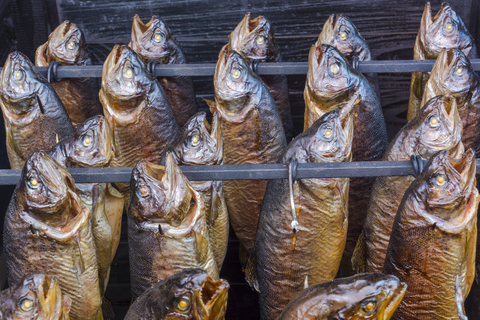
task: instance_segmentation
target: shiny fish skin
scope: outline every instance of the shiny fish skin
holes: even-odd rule
[[[55,145],[58,139],[64,139],[73,132],[73,127],[66,111],[59,97],[52,87],[41,74],[37,72],[34,66],[24,54],[17,52],[13,52],[8,56],[1,74],[0,87],[0,104],[4,118],[6,134],[6,146],[11,169],[22,169],[25,162],[35,151],[47,151]],[[15,79],[15,70],[19,72],[19,79]]]
[[[460,16],[452,9],[448,3],[444,2],[439,11],[433,18],[432,15],[430,2],[426,2],[419,30],[414,47],[414,60],[421,60],[436,59],[443,49],[452,49],[456,48],[464,52],[469,59],[477,57],[477,49],[473,39],[464,24]],[[420,108],[425,86],[430,76],[430,72],[414,72],[412,75],[407,120],[409,121],[414,118],[418,109]],[[446,32],[448,24],[453,24],[453,31]]]
[[[480,197],[475,187],[476,179],[475,153],[470,148],[458,162],[449,157],[447,150],[440,151],[432,157],[420,175],[411,185],[405,194],[395,219],[387,252],[383,273],[394,275],[408,285],[407,293],[392,319],[406,320],[449,319],[464,319],[463,303],[470,290],[475,274],[475,255],[477,235],[477,210]]]
[[[186,58],[182,52],[179,44],[174,36],[164,21],[154,15],[149,22],[145,24],[141,21],[138,15],[135,15],[133,19],[131,39],[129,45],[138,55],[142,59],[145,64],[152,60],[158,61],[161,64],[187,64]],[[162,87],[169,101],[179,125],[184,126],[190,117],[196,113],[198,108],[194,88],[192,77],[178,76],[180,77],[156,77]],[[160,38],[157,42],[156,36]]]
[[[66,66],[81,66],[92,65],[92,63],[82,30],[76,25],[66,20],[55,29],[49,36],[47,42],[37,48],[35,58],[35,66],[46,67],[52,62],[57,61]],[[72,123],[75,128],[88,119],[94,116],[103,114],[102,106],[98,98],[99,84],[98,79],[94,78],[69,78],[67,79],[62,79],[57,82],[52,82],[51,85],[59,96],[68,113]]]
[[[464,152],[462,141],[462,126],[455,99],[450,97],[438,96],[429,101],[419,112],[416,117],[404,126],[390,144],[382,159],[384,161],[409,161],[412,155],[420,156],[424,160],[429,160],[432,155],[441,150],[447,150],[453,159],[460,159]],[[413,176],[376,177],[371,196],[367,214],[361,235],[359,239],[352,259],[352,263],[356,272],[382,272],[394,219],[403,196],[410,185],[414,180]]]

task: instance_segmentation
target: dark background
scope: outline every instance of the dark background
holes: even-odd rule
[[[0,63],[3,64],[9,52],[18,50],[28,55],[33,61],[36,48],[47,40],[48,34],[60,23],[68,19],[83,29],[95,64],[101,64],[115,44],[127,44],[130,38],[132,18],[135,13],[146,23],[154,14],[164,19],[181,44],[189,63],[216,62],[219,50],[226,42],[229,34],[249,11],[253,17],[263,15],[271,21],[284,61],[306,61],[310,47],[316,40],[326,19],[333,13],[343,13],[350,17],[369,44],[373,55],[378,60],[412,59],[414,45],[425,3],[421,0],[376,0],[372,1],[340,0],[315,1],[311,0],[265,0],[261,1],[245,0],[234,1],[176,0],[148,0],[126,1],[91,0],[28,0],[0,1]],[[258,319],[257,294],[251,290],[244,280],[238,261],[238,242],[232,234],[221,276],[229,281],[231,286],[226,319]],[[390,140],[405,123],[411,74],[380,74],[381,100]],[[125,224],[122,239],[112,270],[107,295],[112,300],[118,319],[122,319],[130,303],[128,252]],[[467,27],[476,40],[477,46],[480,42],[480,0],[454,0],[449,3],[463,19]],[[291,103],[296,135],[302,131],[304,109],[303,92],[306,77],[302,76],[288,76]],[[201,98],[213,99],[213,82],[211,77],[199,77],[194,79],[200,109],[209,110]],[[0,221],[3,217],[14,187],[0,187]],[[6,156],[4,132],[0,129],[0,168],[8,168],[8,160]],[[432,1],[433,16],[439,10],[441,1]]]

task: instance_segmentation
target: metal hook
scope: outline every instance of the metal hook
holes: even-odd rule
[[[297,172],[298,160],[294,157],[292,157],[290,161],[288,169],[289,169],[289,191],[290,201],[292,213],[292,221],[291,226],[294,234],[298,234],[298,223],[297,219],[295,206],[294,199],[293,185],[296,178]]]
[[[355,70],[358,70],[359,64],[359,58],[358,56],[354,56],[352,61],[352,65]]]
[[[47,71],[47,80],[50,84],[52,81],[56,82],[60,80],[57,75],[57,69],[59,65],[61,65],[62,64],[58,61],[52,61],[49,65]]]
[[[257,74],[258,65],[260,61],[261,60],[255,59],[251,59],[250,62],[250,67],[255,74]]]
[[[159,61],[155,60],[150,60],[147,64],[147,69],[152,75],[153,76],[155,77],[155,67],[160,64]]]
[[[424,168],[424,163],[422,158],[418,155],[411,155],[411,161],[414,172],[414,177],[417,178],[423,170]]]

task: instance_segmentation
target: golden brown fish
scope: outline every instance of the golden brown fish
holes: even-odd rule
[[[229,51],[227,46],[224,46],[219,55],[214,78],[215,96],[215,109],[219,116],[224,144],[224,164],[259,164],[276,163],[280,160],[286,145],[286,140],[280,116],[266,85],[262,81],[251,69],[245,59],[235,51]],[[267,184],[267,180],[237,180],[224,182],[225,197],[231,224],[234,231],[240,242],[240,259],[243,266],[246,262],[249,254],[253,248],[259,213]]]
[[[47,42],[37,48],[35,58],[35,66],[47,67],[52,62],[57,61],[66,66],[80,66],[91,65],[92,63],[83,33],[78,26],[66,20],[55,29],[49,36]],[[70,78],[66,79],[62,79],[57,82],[50,83],[59,96],[67,111],[72,123],[75,128],[88,119],[94,116],[103,114],[102,106],[98,98],[99,84],[97,78]]]
[[[347,320],[368,319],[386,320],[390,319],[401,302],[407,289],[407,285],[394,276],[375,273],[365,273],[346,278],[337,279],[313,286],[306,289],[297,294],[286,307],[278,319],[279,320],[316,320],[343,319]]]
[[[5,218],[3,243],[9,284],[12,285],[19,282],[24,275],[30,272],[41,272],[57,278],[63,293],[68,295],[72,300],[70,315],[71,319],[102,319],[101,306],[101,292],[95,240],[91,225],[91,208],[85,204],[75,192],[75,184],[69,172],[52,158],[43,152],[36,152],[28,159],[22,172],[21,180],[16,189],[9,206]]]
[[[247,267],[246,278],[260,293],[261,319],[276,319],[294,295],[302,290],[307,276],[309,284],[317,284],[334,279],[339,268],[347,237],[348,215],[348,198],[349,178],[332,179],[303,179],[295,181],[293,188],[295,207],[299,228],[293,245],[292,216],[288,180],[272,180],[268,184],[259,219],[254,251]],[[294,157],[301,163],[338,162],[351,161],[351,152],[353,133],[353,122],[351,114],[342,119],[340,110],[334,110],[321,117],[306,131],[294,139],[289,145],[281,162],[287,165]]]
[[[477,57],[477,49],[473,39],[464,24],[461,18],[451,7],[448,3],[443,2],[440,10],[433,18],[432,15],[430,2],[427,2],[425,7],[416,41],[414,48],[414,60],[421,60],[436,59],[443,49],[458,49],[464,52],[469,59]],[[421,102],[424,92],[425,85],[430,76],[430,72],[414,72],[412,75],[407,120],[410,120],[414,118],[418,109],[422,106]]]
[[[212,125],[208,123],[205,112],[199,112],[187,122],[183,129],[182,137],[171,146],[170,150],[176,161],[180,165],[219,165],[223,164],[223,140],[221,132],[219,117],[215,113]],[[229,226],[228,213],[225,201],[223,186],[223,181],[192,181],[191,185],[203,198],[205,206],[205,211],[207,215],[207,225],[209,232],[209,238],[217,266],[220,273],[226,253],[229,231]]]
[[[22,169],[25,162],[35,151],[48,151],[55,145],[58,139],[64,139],[73,132],[73,127],[66,111],[56,92],[43,76],[37,72],[34,66],[24,54],[17,52],[13,52],[8,57],[2,70],[0,84],[0,104],[4,118],[6,134],[6,144],[9,161],[12,169]]]
[[[167,145],[175,141],[180,134],[180,129],[166,95],[160,85],[145,68],[145,65],[132,49],[126,46],[116,45],[103,64],[102,87],[99,94],[107,121],[113,133],[115,151],[115,155],[110,165],[114,167],[130,167],[135,165],[139,160],[144,159],[153,163],[159,163]],[[128,205],[129,197],[128,184],[117,184],[125,199],[125,204]]]
[[[184,269],[191,268],[200,268],[205,269],[211,278],[218,279],[218,271],[210,245],[207,224],[207,216],[202,197],[192,187],[177,165],[172,155],[166,154],[165,167],[150,163],[145,160],[139,161],[132,171],[131,188],[132,192],[128,215],[129,254],[132,296],[135,301],[147,288],[159,281],[167,278]]]
[[[141,21],[138,15],[133,17],[132,33],[129,45],[145,63],[152,60],[158,61],[161,64],[186,64],[187,60],[182,52],[179,44],[165,22],[155,16],[146,24]],[[167,96],[176,118],[180,126],[185,125],[189,118],[195,114],[198,110],[192,77],[179,76],[177,77],[159,77],[157,78]]]
[[[383,114],[379,100],[366,78],[351,67],[346,58],[336,49],[328,45],[322,44],[318,46],[312,46],[309,57],[309,68],[304,95],[306,105],[304,130],[311,126],[314,121],[330,110],[348,108],[353,115],[354,129],[352,151],[353,157],[352,161],[380,161],[388,145],[386,129]],[[373,178],[351,178],[350,182],[349,201],[349,220],[347,240],[342,266],[342,274],[348,274],[353,273],[350,261],[358,238],[361,233],[374,180]]]
[[[384,161],[409,161],[412,155],[419,156],[424,160],[429,160],[437,151],[446,150],[453,159],[460,159],[464,152],[464,148],[461,141],[462,135],[462,126],[455,99],[450,97],[439,96],[430,100],[419,112],[416,117],[404,126],[390,144],[382,159]],[[371,195],[367,214],[361,235],[358,241],[352,260],[353,267],[357,273],[366,272],[382,272],[393,223],[403,196],[410,185],[414,180],[414,176],[387,176],[376,178]]]
[[[227,281],[222,279],[215,281],[203,269],[186,269],[155,284],[145,291],[131,306],[124,320],[140,320],[149,319],[153,320],[174,319],[213,320],[220,320],[224,319],[227,303],[229,285]]]
[[[440,151],[431,158],[418,178],[414,181],[406,192],[398,211],[393,227],[387,252],[383,273],[397,276],[400,280],[408,285],[407,293],[392,319],[411,320],[416,319],[464,319],[463,303],[470,290],[475,274],[475,255],[477,236],[477,209],[480,198],[475,185],[476,164],[473,152],[470,148],[458,162],[450,158],[446,150]]]
[[[69,320],[69,313],[71,306],[71,298],[67,295],[63,295],[59,285],[58,280],[54,277],[52,278],[41,273],[31,273],[26,275],[16,284],[0,293],[0,319],[5,320],[23,319],[50,320]]]

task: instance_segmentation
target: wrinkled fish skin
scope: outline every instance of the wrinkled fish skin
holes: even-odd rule
[[[83,66],[92,64],[89,51],[88,51],[83,33],[75,24],[66,20],[61,24],[50,34],[47,42],[37,48],[35,58],[35,66],[46,67],[54,61],[59,61],[62,65],[73,66]],[[60,80],[51,84],[59,96],[67,111],[72,123],[75,128],[88,119],[94,116],[103,114],[102,106],[98,98],[99,84],[97,78],[69,78]]]
[[[91,226],[91,209],[75,194],[75,184],[69,172],[45,153],[39,152],[32,155],[27,161],[22,173],[21,179],[12,198],[5,217],[3,245],[5,252],[5,259],[9,284],[12,285],[19,282],[24,275],[30,272],[40,272],[57,277],[63,293],[68,295],[72,300],[70,316],[73,319],[101,319],[101,293],[99,281],[95,240]]]
[[[4,320],[24,319],[51,320],[69,320],[69,313],[71,305],[71,300],[69,296],[62,294],[58,281],[55,277],[52,278],[41,273],[31,273],[26,275],[16,284],[0,293],[0,318]]]
[[[131,278],[132,298],[136,299],[149,287],[159,281],[167,278],[184,269],[191,268],[200,268],[205,269],[211,278],[218,279],[218,272],[212,251],[210,247],[205,208],[202,197],[193,188],[177,166],[172,155],[167,153],[165,167],[153,164],[143,160],[136,165],[132,173],[131,186],[131,200],[128,213],[129,258]]]
[[[352,150],[353,157],[352,161],[380,161],[388,145],[385,123],[380,103],[374,91],[364,76],[351,67],[347,60],[338,50],[331,46],[323,44],[319,46],[312,46],[309,57],[309,68],[304,95],[306,104],[304,129],[309,128],[314,121],[330,110],[349,108],[354,117],[354,130]],[[348,274],[352,273],[350,260],[358,238],[361,233],[368,206],[369,199],[375,178],[351,178],[349,196],[349,222],[347,240],[342,266],[342,274]]]
[[[214,115],[212,126],[208,123],[205,112],[199,112],[187,122],[183,129],[182,137],[172,145],[170,150],[178,165],[219,165],[223,164],[223,141],[218,113]],[[191,182],[192,187],[203,197],[207,217],[210,242],[219,272],[222,267],[227,248],[229,229],[228,213],[225,200],[223,186],[223,181],[199,181]]]
[[[115,46],[103,64],[102,87],[99,94],[108,123],[113,132],[115,152],[115,156],[110,165],[114,167],[125,167],[134,166],[139,160],[144,159],[153,163],[159,163],[167,145],[173,142],[180,134],[180,129],[168,100],[162,88],[146,69],[145,65],[132,49],[126,46]],[[128,184],[116,184],[125,197],[125,202],[128,206],[129,195]]]
[[[325,23],[319,36],[315,46],[319,47],[322,43],[330,45],[336,48],[352,64],[354,57],[358,57],[358,61],[369,61],[373,60],[369,47],[365,40],[358,31],[356,27],[348,17],[342,14],[332,14]],[[378,75],[375,73],[366,73],[364,75],[377,95],[380,99],[380,92],[378,79]]]
[[[422,105],[433,97],[439,95],[449,95],[455,98],[463,126],[463,130],[462,141],[466,149],[472,148],[476,153],[480,152],[480,80],[477,74],[474,72],[468,59],[463,52],[457,49],[452,49],[448,50],[443,50],[439,55],[435,63],[430,77],[425,87],[424,94],[422,100]]]
[[[401,301],[407,289],[407,285],[394,276],[375,273],[365,273],[346,278],[337,279],[310,287],[297,294],[286,307],[278,319],[279,320],[298,320],[303,319],[307,320],[340,319],[350,320],[359,319],[370,319],[387,320],[391,318]]]
[[[416,117],[406,124],[400,131],[390,144],[382,159],[384,161],[409,161],[412,155],[420,156],[424,160],[428,160],[437,152],[445,149],[453,159],[460,159],[464,152],[462,141],[462,126],[455,99],[450,97],[439,96],[430,100],[419,112]],[[356,272],[382,272],[393,223],[403,196],[410,185],[414,180],[414,176],[393,176],[389,177],[379,177],[375,180],[362,233],[359,239],[352,259],[352,263]]]
[[[400,280],[408,285],[407,293],[392,319],[412,320],[441,319],[464,319],[463,303],[470,290],[475,274],[475,255],[477,235],[477,211],[479,199],[475,177],[476,169],[474,152],[470,148],[458,162],[451,158],[445,150],[439,152],[431,158],[418,178],[414,181],[406,192],[398,211],[393,227],[384,267],[383,273],[397,276]]]
[[[124,320],[140,320],[149,319],[153,320],[174,319],[215,320],[220,320],[224,319],[227,303],[229,285],[227,281],[222,279],[216,281],[209,277],[205,271],[201,269],[187,269],[177,273],[170,277],[155,284],[145,291],[131,306]]]
[[[281,119],[273,99],[264,83],[251,69],[245,59],[235,51],[229,51],[226,45],[220,52],[214,79],[215,95],[215,109],[220,118],[221,128],[224,141],[224,164],[259,164],[276,163],[280,160],[286,145],[286,141]],[[259,213],[267,184],[267,180],[238,180],[224,182],[225,197],[232,227],[236,235],[240,241],[241,249],[249,252],[253,249]],[[241,262],[245,264],[247,256],[241,252]]]
[[[55,145],[58,139],[64,139],[73,132],[73,127],[66,111],[59,97],[52,87],[42,75],[36,71],[34,66],[24,54],[17,52],[13,52],[8,56],[1,74],[0,87],[0,104],[4,118],[6,134],[6,144],[9,161],[12,169],[22,169],[25,162],[35,151],[47,151]]]
[[[228,47],[242,55],[247,61],[256,60],[264,62],[282,62],[281,55],[270,23],[264,16],[259,16],[251,20],[248,12],[243,19],[229,36],[229,40]],[[284,128],[287,141],[291,141],[293,137],[293,124],[290,105],[287,78],[285,75],[261,75],[260,77],[267,87],[278,109]]]
[[[436,59],[443,49],[452,49],[456,48],[464,52],[467,57],[471,59],[477,57],[477,49],[473,39],[464,24],[460,16],[452,9],[448,3],[443,2],[439,12],[433,18],[432,15],[430,2],[427,2],[425,7],[416,41],[414,48],[414,60],[421,60]],[[430,72],[414,72],[412,75],[407,120],[409,121],[414,118],[418,109],[422,106],[421,102],[424,92],[425,85],[430,77]]]
[[[292,249],[293,234],[291,225],[292,214],[289,196],[289,185],[286,179],[269,181],[260,215],[254,252],[255,260],[248,263],[256,263],[256,271],[258,278],[258,285],[250,281],[260,292],[261,319],[276,319],[293,296],[303,289],[306,276],[310,284],[317,284],[334,279],[339,268],[347,236],[348,216],[348,196],[349,178],[337,179],[301,179],[294,183],[294,196],[299,228],[294,249]],[[301,163],[336,162],[350,161],[353,132],[352,116],[348,115],[342,122],[340,110],[335,110],[326,114],[303,133],[295,138],[289,145],[281,162],[287,165],[293,157]],[[249,266],[247,266],[247,280],[249,276]]]
[[[131,40],[129,45],[145,63],[151,60],[155,60],[162,64],[186,64],[187,60],[182,52],[179,44],[165,22],[155,16],[146,24],[141,21],[138,15],[135,15],[133,19]],[[195,94],[193,82],[191,77],[180,76],[178,77],[158,77],[157,79],[161,85],[169,101],[179,125],[181,126],[185,125],[189,118],[195,114],[198,108]]]

